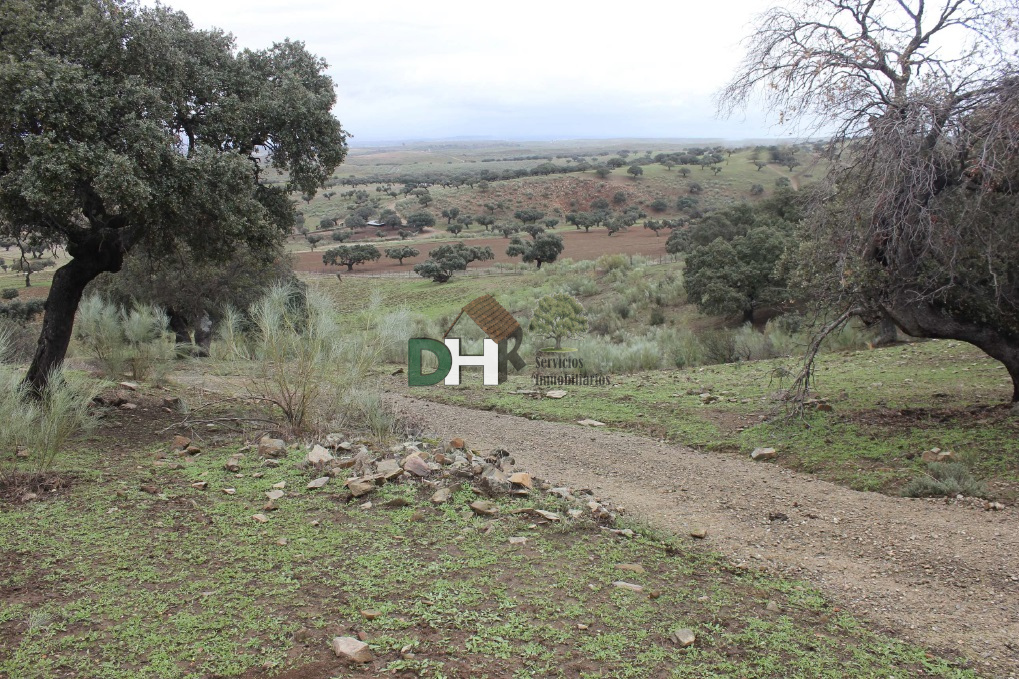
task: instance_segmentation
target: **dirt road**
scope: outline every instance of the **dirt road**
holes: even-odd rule
[[[592,488],[595,495],[625,506],[627,514],[683,536],[695,528],[707,528],[709,545],[733,559],[812,581],[857,614],[896,636],[920,643],[946,654],[960,653],[973,661],[980,674],[998,677],[1019,677],[1019,513],[1013,508],[995,512],[932,500],[915,500],[854,491],[764,462],[717,454],[709,454],[640,437],[569,424],[544,422],[422,401],[395,394],[390,396],[400,412],[420,414],[437,434],[447,439],[460,436],[477,448],[503,447],[512,452],[520,468],[560,485]]]

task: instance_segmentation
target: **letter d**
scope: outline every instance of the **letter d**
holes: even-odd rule
[[[428,338],[413,338],[408,341],[408,386],[428,386],[437,384],[446,377],[452,367],[452,355],[448,348],[440,341]],[[435,355],[438,361],[438,367],[434,372],[422,374],[422,353],[426,351]]]

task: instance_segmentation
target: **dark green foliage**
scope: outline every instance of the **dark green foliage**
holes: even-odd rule
[[[351,246],[341,246],[327,250],[323,256],[323,262],[327,265],[343,265],[347,267],[347,271],[352,271],[354,265],[377,260],[381,257],[381,253],[375,246],[360,244],[356,244]]]
[[[14,288],[7,288],[2,290],[2,293],[0,293],[0,297],[5,300],[11,300],[17,298],[19,295],[19,291]]]
[[[336,242],[344,242],[351,237],[351,232],[349,231],[339,229],[335,229],[331,234],[332,240]]]
[[[631,175],[635,180],[644,174],[643,168],[639,165],[634,164],[627,169],[627,173]]]
[[[515,235],[506,251],[507,255],[512,257],[521,256],[524,263],[536,262],[538,269],[544,263],[554,262],[562,252],[564,248],[562,237],[556,234],[541,233],[535,237],[533,241],[528,242]]]
[[[533,208],[527,208],[525,209],[519,210],[514,213],[514,217],[525,224],[533,224],[540,220],[544,219],[545,215],[543,211]]]
[[[408,246],[395,246],[385,250],[386,257],[393,259],[397,259],[402,266],[403,260],[409,258],[420,256],[420,252],[418,249]]]
[[[43,313],[45,301],[38,299],[24,301],[16,299],[6,304],[0,304],[0,318],[6,319],[20,324],[29,323]]]
[[[334,85],[322,60],[307,52],[301,43],[285,40],[265,50],[237,50],[232,37],[221,31],[195,31],[187,17],[164,6],[149,7],[118,0],[56,0],[47,3],[7,0],[0,4],[0,182],[0,225],[27,225],[42,244],[65,242],[73,260],[56,272],[42,331],[44,337],[27,378],[39,390],[50,371],[63,358],[72,333],[73,318],[83,287],[102,272],[119,270],[126,253],[140,244],[156,255],[184,246],[204,259],[226,260],[240,243],[258,249],[278,243],[294,228],[293,192],[311,197],[346,156],[346,134],[330,111],[335,103]],[[258,181],[264,167],[271,167],[287,180],[272,184]]]
[[[435,226],[436,220],[434,216],[428,212],[418,212],[409,216],[406,221],[406,225],[418,231]]]
[[[463,242],[439,246],[431,251],[427,260],[414,266],[414,271],[423,277],[428,278],[438,283],[448,282],[456,271],[466,270],[467,266],[474,261],[485,261],[494,259],[494,254],[490,247],[466,246]]]
[[[651,203],[649,207],[656,212],[663,212],[667,210],[669,206],[669,204],[666,199],[662,198],[658,198]]]

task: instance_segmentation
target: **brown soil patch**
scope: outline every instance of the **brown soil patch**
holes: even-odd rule
[[[656,237],[652,231],[635,227],[614,236],[608,236],[604,229],[596,229],[589,232],[560,230],[555,232],[562,236],[565,248],[561,256],[578,261],[595,259],[605,254],[641,255],[653,257],[665,256],[666,233]],[[365,273],[389,273],[412,272],[414,264],[425,260],[431,250],[446,243],[416,241],[412,244],[421,251],[421,255],[411,260],[406,260],[401,267],[397,261],[383,257],[378,261],[356,266],[352,274]],[[322,261],[322,253],[329,248],[320,246],[317,252],[302,252],[295,255],[294,270],[319,273],[346,273],[345,267],[325,266]],[[492,248],[496,263],[520,263],[520,257],[511,258],[504,253],[510,241],[500,236],[485,238],[469,238],[462,241],[471,246],[488,246]],[[398,245],[399,241],[377,244],[380,250]],[[471,268],[485,268],[476,263]]]

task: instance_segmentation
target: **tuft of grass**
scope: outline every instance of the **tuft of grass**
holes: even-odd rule
[[[970,497],[982,497],[986,495],[986,488],[983,483],[975,479],[968,467],[960,462],[932,462],[927,465],[925,473],[914,478],[903,487],[902,494],[907,497],[953,497],[959,495]]]

